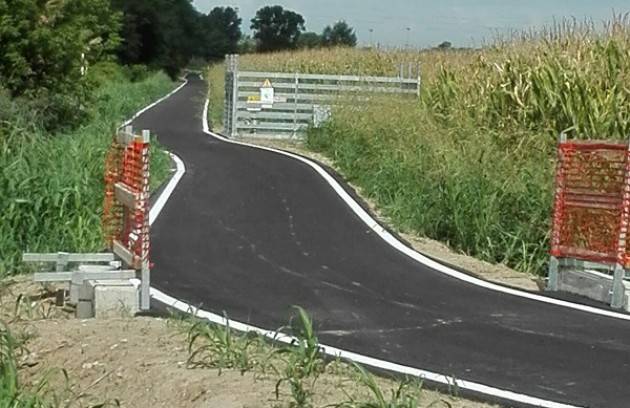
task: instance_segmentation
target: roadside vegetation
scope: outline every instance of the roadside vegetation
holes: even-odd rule
[[[455,395],[439,395],[423,390],[422,380],[418,378],[405,378],[398,382],[375,377],[358,364],[345,362],[325,356],[322,351],[311,317],[301,307],[293,307],[294,312],[288,326],[279,329],[277,336],[292,336],[290,342],[264,338],[256,333],[235,333],[228,326],[218,326],[202,320],[196,321],[189,318],[178,321],[177,327],[187,332],[189,358],[187,363],[190,368],[216,368],[221,375],[222,370],[238,370],[243,375],[251,371],[258,378],[275,379],[275,388],[272,392],[275,397],[274,407],[307,408],[322,406],[340,408],[395,408],[450,407],[468,404],[478,406],[474,402],[461,400]],[[327,391],[319,382],[329,382],[335,379],[334,392]]]
[[[104,185],[104,157],[118,126],[138,110],[171,90],[175,85],[166,75],[159,73],[150,74],[134,83],[116,66],[110,68],[107,79],[94,91],[94,98],[87,110],[89,118],[78,127],[50,134],[32,118],[33,112],[26,110],[18,103],[5,96],[0,96],[0,198],[0,276],[17,273],[22,251],[51,252],[61,250],[82,252],[99,251],[104,248],[101,229],[101,220]],[[167,177],[170,167],[170,159],[159,147],[159,143],[153,143],[152,160],[152,179],[154,184]]]
[[[21,272],[19,260],[22,251],[92,251],[104,249],[100,226],[103,191],[104,157],[117,127],[139,109],[171,90],[176,84],[155,66],[133,65],[121,66],[115,55],[122,45],[122,16],[109,0],[78,0],[70,2],[22,0],[0,0],[0,68],[0,277]],[[158,183],[166,177],[170,161],[155,143],[152,162],[154,183]]]
[[[544,274],[548,248],[556,141],[560,132],[565,131],[570,138],[626,140],[630,131],[630,91],[626,85],[630,80],[630,18],[618,16],[601,27],[589,22],[565,21],[554,26],[499,39],[493,45],[477,50],[435,50],[411,53],[345,49],[243,56],[241,63],[244,68],[294,72],[395,75],[400,62],[420,62],[422,69],[422,90],[420,99],[382,98],[361,109],[338,106],[332,119],[323,129],[309,132],[307,147],[330,157],[348,180],[359,186],[402,231],[409,231],[444,242],[455,249],[493,263],[502,263],[524,272]],[[209,71],[210,85],[211,120],[218,124],[222,101],[219,94],[221,66],[213,66]]]

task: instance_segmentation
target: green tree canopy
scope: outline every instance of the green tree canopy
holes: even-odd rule
[[[261,52],[266,52],[297,48],[298,41],[301,33],[305,28],[305,20],[300,14],[287,10],[280,6],[267,6],[258,10],[255,17],[251,21],[251,29],[254,30],[254,37],[257,41],[257,49]]]
[[[216,60],[221,59],[227,54],[237,53],[238,49],[238,45],[241,38],[241,21],[235,9],[228,7],[216,7],[206,16],[201,17],[202,31],[200,48],[200,52],[206,60]]]
[[[336,22],[332,27],[328,26],[323,30],[322,37],[322,44],[325,46],[345,46],[354,47],[357,43],[357,37],[353,28],[349,26],[344,20]]]
[[[51,92],[62,92],[81,83],[82,73],[81,66],[94,62],[115,50],[119,44],[120,15],[112,11],[109,0],[47,0],[0,0],[0,77],[3,86],[7,88],[13,96],[18,96],[38,90],[46,89]]]
[[[85,114],[83,107],[90,93],[90,83],[83,74],[87,66],[112,54],[119,44],[120,15],[111,9],[109,0],[0,0],[0,84],[7,89],[12,97],[22,97],[22,104],[30,104],[33,112],[38,112],[38,117],[46,128],[52,129],[75,123]]]
[[[307,48],[309,49],[321,47],[322,43],[322,36],[314,32],[306,32],[301,34],[298,40],[298,48]]]
[[[200,41],[204,38],[201,34],[201,16],[195,9],[190,0],[111,0],[115,7],[124,14],[122,34],[123,44],[119,52],[120,61],[124,64],[142,64],[161,68],[174,77],[189,61],[192,57],[199,54]]]

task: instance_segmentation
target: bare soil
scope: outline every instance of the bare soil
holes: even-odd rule
[[[169,407],[272,408],[291,407],[292,399],[287,385],[281,386],[279,398],[275,396],[275,387],[279,377],[274,369],[256,369],[242,374],[238,370],[194,369],[188,365],[187,330],[189,324],[180,320],[144,317],[103,320],[79,320],[72,318],[71,310],[55,306],[55,287],[45,287],[31,282],[31,277],[18,277],[0,281],[0,316],[17,338],[24,342],[24,349],[18,356],[21,381],[30,389],[46,382],[45,388],[57,406],[72,407],[117,406],[126,407]],[[332,362],[312,389],[314,407],[322,407],[346,401],[351,397],[369,401],[371,397],[365,386],[358,383],[356,372],[344,363]],[[493,405],[470,401],[428,390],[422,390],[420,395],[421,407],[489,408]],[[377,382],[388,395],[399,384],[389,379],[377,378]],[[282,370],[277,360],[272,366]]]
[[[391,228],[417,251],[433,258],[463,269],[476,276],[485,280],[529,291],[542,291],[545,284],[539,276],[516,271],[502,264],[492,264],[453,250],[443,243],[406,231],[401,231],[395,228],[393,224],[383,213],[374,200],[367,196],[360,187],[349,183],[361,198],[369,207],[372,213],[380,223]],[[253,139],[242,139],[243,142],[261,146],[275,148],[295,153],[310,158],[338,171],[333,162],[327,156],[308,150],[300,141],[292,141],[268,139]]]

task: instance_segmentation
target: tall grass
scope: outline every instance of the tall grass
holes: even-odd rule
[[[128,80],[109,81],[98,89],[90,120],[75,130],[55,135],[46,134],[29,113],[23,110],[15,102],[0,96],[3,112],[0,116],[0,276],[19,272],[19,259],[22,251],[42,252],[51,251],[95,251],[103,249],[100,221],[102,209],[104,156],[117,126],[141,107],[165,93],[173,87],[173,83],[163,74],[154,74],[141,81],[133,83]],[[159,149],[154,149],[152,168],[154,180],[164,179],[168,171],[169,160]]]
[[[311,131],[308,140],[309,148],[326,153],[334,160],[347,179],[363,188],[365,194],[376,200],[381,209],[399,229],[445,242],[454,248],[492,262],[505,263],[525,271],[541,270],[545,255],[549,212],[551,202],[552,160],[543,143],[522,130],[513,136],[521,139],[520,144],[510,147],[497,144],[502,135],[498,131],[478,128],[463,121],[459,126],[445,127],[433,120],[429,113],[420,118],[418,108],[402,101],[388,101],[374,105],[359,114],[354,111],[337,110],[332,121],[321,131]]]
[[[247,69],[336,73],[394,75],[397,61],[418,61],[422,68],[422,92],[419,100],[379,99],[363,110],[339,107],[333,118],[322,130],[309,132],[308,146],[333,158],[344,175],[365,190],[400,228],[446,242],[454,248],[488,261],[503,263],[522,271],[544,274],[550,221],[555,145],[559,131],[567,131],[571,137],[590,139],[627,139],[630,133],[630,20],[627,16],[617,16],[600,26],[588,21],[565,20],[550,26],[497,38],[495,43],[478,50],[459,51],[383,52],[341,49],[244,56],[240,64]],[[213,87],[210,94],[211,103],[220,105],[222,96]],[[223,68],[211,67],[211,73]]]

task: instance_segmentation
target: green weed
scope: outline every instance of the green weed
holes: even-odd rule
[[[297,315],[291,318],[288,328],[294,338],[290,345],[279,348],[276,352],[284,361],[284,369],[275,387],[276,398],[279,398],[280,389],[283,384],[288,384],[293,400],[290,407],[303,408],[312,407],[312,391],[318,378],[325,370],[325,363],[318,339],[315,333],[312,320],[305,310],[298,306],[294,306]]]
[[[228,323],[226,326],[211,324],[206,321],[198,321],[189,327],[187,340],[189,353],[188,366],[195,368],[199,367],[219,369],[219,375],[223,369],[237,369],[243,374],[261,365],[260,345],[262,341],[256,333],[249,333],[245,335],[238,335],[233,332]]]
[[[359,384],[367,388],[370,398],[367,400],[353,396],[349,396],[349,400],[333,406],[336,408],[415,408],[419,407],[422,384],[420,381],[406,380],[400,383],[398,388],[391,390],[389,396],[381,388],[376,381],[374,377],[359,365],[355,363],[354,367],[357,373],[357,380]],[[428,406],[435,406],[437,402]],[[443,403],[450,407],[448,402]]]

